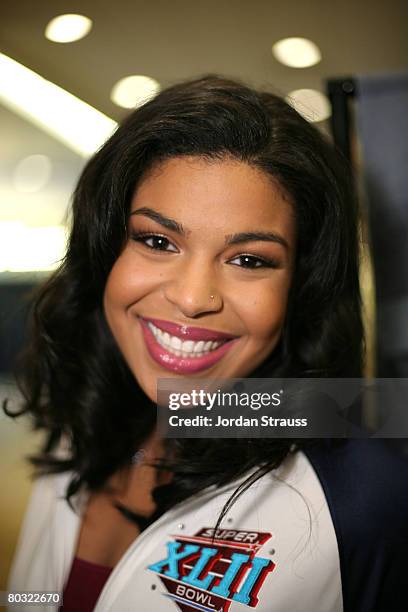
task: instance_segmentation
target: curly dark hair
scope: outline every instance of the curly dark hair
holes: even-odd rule
[[[107,324],[103,310],[103,294],[108,274],[126,242],[130,201],[141,180],[155,164],[177,156],[199,156],[210,160],[230,158],[247,163],[276,178],[295,204],[297,239],[295,270],[282,338],[267,360],[250,375],[256,377],[361,377],[364,346],[359,280],[359,218],[352,177],[347,163],[322,134],[280,97],[264,91],[257,91],[235,81],[211,75],[168,87],[155,98],[131,113],[107,142],[86,164],[74,193],[71,231],[67,252],[59,268],[34,293],[27,342],[14,374],[24,399],[21,413],[31,414],[34,428],[48,432],[42,451],[31,459],[38,473],[70,471],[74,472],[67,491],[67,500],[83,486],[96,491],[115,471],[129,465],[132,456],[155,429],[156,407],[139,386],[119,350]],[[281,439],[183,440],[170,441],[173,460],[160,463],[159,469],[171,469],[174,475],[170,484],[159,486],[153,491],[159,513],[208,486],[223,485],[256,466],[255,478],[279,465],[289,452],[302,447],[306,440]],[[60,458],[54,453],[63,435],[70,440],[70,457]],[[246,480],[238,494],[251,484]]]

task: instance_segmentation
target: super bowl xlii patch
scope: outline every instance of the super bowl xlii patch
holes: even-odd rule
[[[202,528],[195,535],[189,536],[182,535],[172,536],[172,540],[167,542],[167,557],[150,565],[146,568],[157,573],[167,591],[162,594],[174,601],[182,612],[190,612],[198,610],[216,612],[227,612],[232,602],[237,602],[255,608],[259,601],[259,592],[268,574],[274,570],[275,564],[272,560],[256,556],[261,546],[272,537],[271,533],[234,529],[222,529]]]

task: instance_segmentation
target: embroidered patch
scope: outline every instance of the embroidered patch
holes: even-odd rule
[[[272,537],[271,533],[234,529],[222,529],[202,528],[193,536],[178,535],[172,536],[173,540],[167,542],[167,557],[146,567],[156,573],[168,591],[162,594],[172,599],[182,612],[191,612],[197,610],[212,612],[227,612],[234,601],[255,608],[259,602],[258,593],[267,575],[276,567],[272,560],[255,556],[261,546]]]

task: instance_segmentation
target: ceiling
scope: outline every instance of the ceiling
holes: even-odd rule
[[[158,80],[162,87],[179,80],[211,72],[239,78],[255,86],[265,86],[284,94],[294,89],[305,87],[324,89],[324,79],[333,77],[400,71],[408,69],[408,0],[284,0],[204,0],[200,1],[186,0],[70,0],[19,0],[2,4],[0,11],[0,45],[3,52],[86,101],[118,121],[128,112],[115,106],[109,99],[110,90],[118,79],[131,74],[145,74]],[[300,36],[312,39],[321,49],[324,60],[316,66],[305,69],[294,69],[279,64],[271,55],[271,44],[287,36]],[[45,26],[51,18],[64,13],[79,13],[90,17],[94,23],[91,33],[80,41],[64,44],[49,42],[43,35]]]
[[[17,0],[0,5],[0,51],[72,93],[119,122],[129,111],[115,106],[110,100],[110,90],[120,78],[133,74],[143,74],[157,79],[162,87],[184,79],[212,73],[238,78],[256,87],[263,87],[284,95],[298,88],[314,88],[325,91],[325,79],[357,75],[406,71],[408,67],[408,0],[246,0],[84,0]],[[0,270],[10,268],[11,257],[21,258],[23,250],[30,269],[42,269],[32,263],[32,247],[20,247],[21,240],[8,235],[15,221],[29,228],[65,224],[72,191],[85,161],[37,127],[0,106],[0,227],[12,246],[0,246]],[[305,69],[288,68],[277,62],[271,54],[271,45],[284,37],[299,36],[311,39],[320,47],[323,59],[318,65]],[[93,19],[93,29],[84,39],[68,44],[53,43],[44,37],[44,29],[51,18],[63,13],[79,13]],[[52,164],[51,178],[44,188],[34,193],[22,193],[15,189],[14,177],[19,161],[33,155],[47,156]],[[34,243],[44,251],[48,249],[47,244]],[[318,128],[328,130],[323,121]],[[15,254],[10,250],[15,241]],[[0,282],[6,273],[0,274]]]

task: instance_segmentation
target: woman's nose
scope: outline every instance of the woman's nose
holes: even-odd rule
[[[166,283],[164,290],[164,294],[167,300],[177,307],[186,317],[195,317],[203,313],[210,312],[217,312],[222,308],[223,302],[220,289],[217,285],[214,271],[210,266],[206,267],[197,263],[184,266],[182,269],[178,269],[174,277]]]

